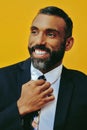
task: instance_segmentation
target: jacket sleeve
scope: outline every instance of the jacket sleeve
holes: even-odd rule
[[[17,105],[18,104],[14,103],[12,104],[5,109],[4,108],[1,112],[0,110],[0,130],[23,130],[22,124],[22,120],[20,116],[18,110]]]

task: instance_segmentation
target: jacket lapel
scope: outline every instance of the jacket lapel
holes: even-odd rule
[[[63,70],[60,83],[60,87],[59,92],[57,105],[55,117],[54,130],[63,130],[64,128],[65,123],[69,108],[70,102],[72,95],[73,91],[73,87],[72,80],[70,79],[72,79],[70,74],[68,70],[64,68],[63,69]]]
[[[17,80],[19,89],[19,93],[21,93],[21,88],[24,83],[28,82],[31,78],[31,74],[30,70],[31,60],[27,59],[29,60],[27,60],[23,62],[19,63],[18,67],[19,67],[17,74]]]
[[[31,60],[29,59],[19,64],[18,75],[17,76],[18,80],[19,94],[20,96],[21,92],[21,89],[23,84],[27,82],[31,79],[31,74],[30,70]],[[34,113],[30,113],[32,114],[27,114],[21,118],[23,118],[23,126],[25,130],[30,130],[31,128],[31,120],[33,116]]]

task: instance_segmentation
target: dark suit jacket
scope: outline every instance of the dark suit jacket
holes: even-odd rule
[[[63,66],[63,70],[60,83],[59,96],[57,104],[55,120],[54,125],[54,130],[87,130],[87,76],[84,74],[80,72],[72,70],[69,70],[64,67]],[[28,114],[22,118],[19,114],[17,106],[17,103],[16,103],[19,97],[20,97],[22,84],[26,83],[27,82],[31,79],[30,68],[30,64],[31,62],[29,58],[28,60],[21,62],[11,66],[0,69],[0,130],[30,130],[30,121],[34,113]]]

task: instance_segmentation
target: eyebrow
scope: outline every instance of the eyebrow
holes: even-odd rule
[[[39,29],[35,26],[31,26],[30,28],[31,30],[34,29]]]
[[[49,31],[47,32],[55,32],[60,33],[57,29],[49,28],[45,30]]]
[[[59,35],[60,31],[59,30],[51,28],[47,28],[46,31],[51,32],[57,32]],[[30,28],[31,30],[34,29],[38,30],[38,27],[34,26],[31,26]]]

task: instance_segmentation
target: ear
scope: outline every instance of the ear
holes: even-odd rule
[[[68,37],[70,38],[67,38],[66,42],[65,51],[67,51],[71,49],[73,45],[74,41],[74,38],[72,37]]]

